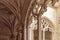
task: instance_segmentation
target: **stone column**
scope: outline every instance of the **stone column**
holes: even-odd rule
[[[45,31],[43,29],[43,40],[45,40]]]
[[[39,15],[37,15],[37,40],[39,40],[39,23],[40,19],[39,21]]]
[[[23,29],[24,25],[23,27],[22,23],[20,27],[18,27],[17,32],[17,39],[15,40],[24,40],[24,27]]]
[[[16,40],[16,35],[13,33],[12,32],[10,39],[11,40]]]
[[[41,40],[41,15],[39,15],[39,40]]]

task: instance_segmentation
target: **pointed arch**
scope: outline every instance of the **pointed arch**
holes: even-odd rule
[[[41,20],[43,19],[50,24],[51,24],[52,27],[50,28],[55,28],[55,27],[54,23],[50,20],[48,20],[50,19],[45,16],[43,16],[42,15]]]

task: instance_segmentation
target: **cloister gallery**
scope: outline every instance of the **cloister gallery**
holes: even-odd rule
[[[0,0],[0,40],[60,40],[60,0]]]

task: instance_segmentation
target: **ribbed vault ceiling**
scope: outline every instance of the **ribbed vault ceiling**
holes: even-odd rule
[[[17,17],[18,15],[22,24],[23,23],[24,24],[25,19],[28,7],[29,7],[30,3],[32,0],[0,0],[0,2],[4,4],[8,7],[16,14],[17,14]],[[45,1],[47,0],[43,0],[41,1]],[[20,15],[21,16],[19,16],[19,15]]]

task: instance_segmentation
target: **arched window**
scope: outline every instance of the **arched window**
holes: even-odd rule
[[[53,3],[52,0],[49,1],[48,0],[33,0],[33,1],[32,0],[30,5],[28,11],[27,11],[26,20],[25,20],[25,33],[26,35],[25,35],[25,40],[40,40],[41,39],[41,40],[50,40],[50,39],[46,39],[47,38],[47,36],[44,36],[49,33],[52,34],[52,31],[51,30],[53,29],[51,27],[53,27],[51,26],[52,24],[49,21],[47,22],[47,21],[45,21],[45,19],[44,20],[43,19],[41,20],[41,17],[44,12],[46,12],[47,9],[46,8],[47,8],[48,4],[50,4],[52,2]],[[49,29],[49,31],[46,31],[47,29]],[[51,6],[53,5],[51,4]],[[40,1],[38,2],[38,1]],[[40,36],[40,35],[42,35]],[[49,37],[50,38],[50,36]],[[49,23],[50,23],[50,24]],[[51,32],[51,33],[50,32]],[[41,33],[41,34],[40,34]],[[51,38],[52,39],[52,38]]]
[[[48,17],[44,18],[46,17],[42,17],[41,20],[41,40],[52,40],[54,38],[52,36],[54,28],[53,29],[53,25],[49,19],[46,18]]]

